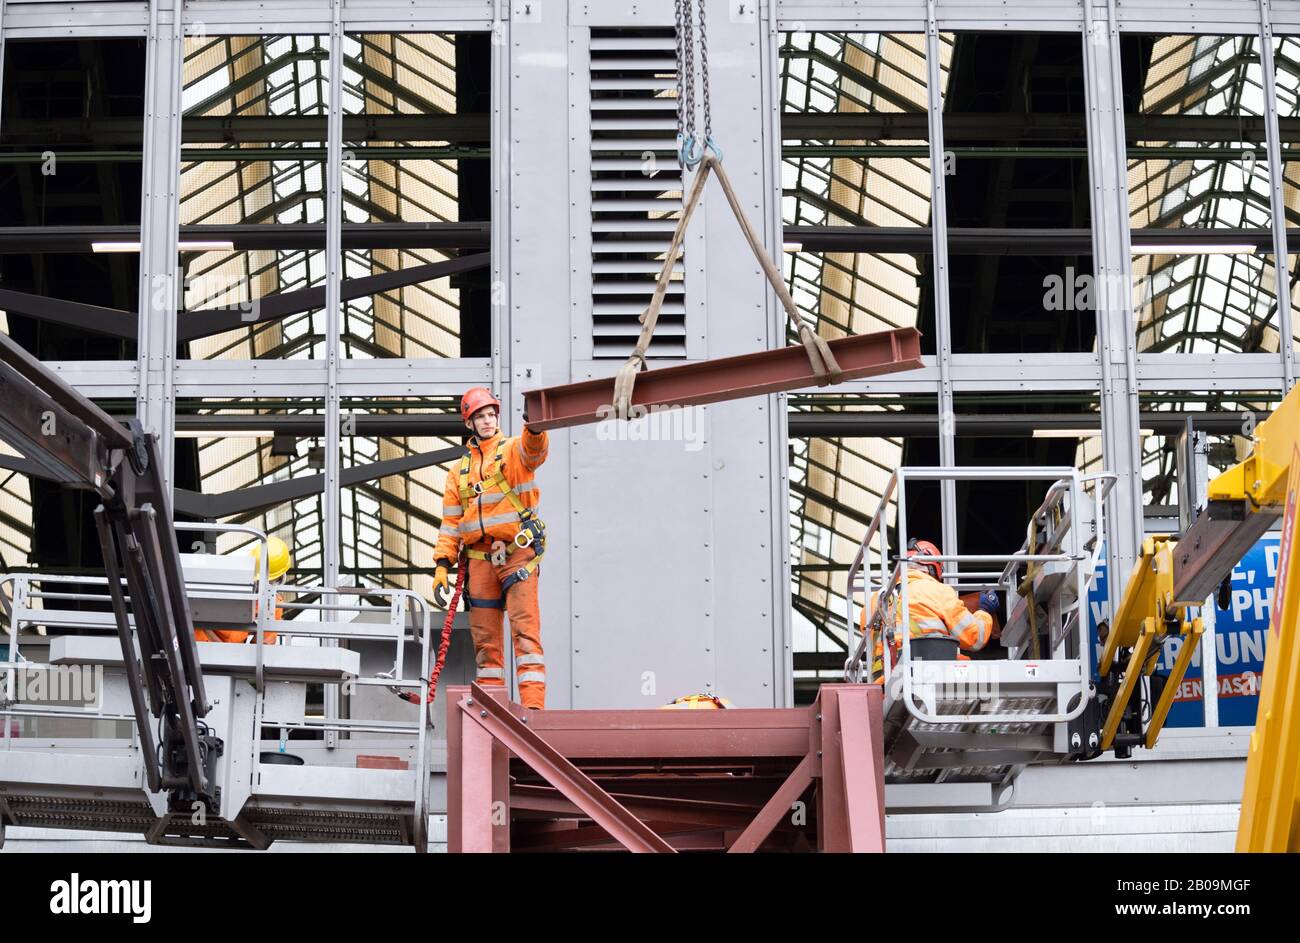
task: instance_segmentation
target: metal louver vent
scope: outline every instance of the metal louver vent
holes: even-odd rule
[[[592,29],[590,35],[591,228],[592,268],[593,353],[596,358],[619,358],[629,356],[641,328],[638,318],[649,302],[682,205],[682,176],[676,153],[676,93],[677,67],[673,29]],[[684,263],[679,257],[647,356],[684,358],[686,354]]]

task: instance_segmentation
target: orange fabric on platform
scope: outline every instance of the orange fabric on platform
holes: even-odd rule
[[[524,578],[517,579],[503,592],[503,583],[537,555],[532,547],[514,549],[503,564],[495,565],[489,560],[467,558],[462,564],[468,566],[465,592],[468,597],[470,629],[476,652],[476,681],[486,686],[505,686],[503,620],[508,616],[513,643],[520,702],[526,708],[543,709],[546,689],[544,657],[540,634],[540,616],[538,603],[539,567]],[[480,543],[471,548],[492,552],[491,543]]]
[[[241,630],[209,629],[195,627],[195,640],[202,642],[217,642],[239,644],[245,643],[252,633],[247,631]],[[264,633],[263,644],[275,644],[278,638],[278,634],[271,631]],[[277,607],[275,614],[276,620],[282,620],[284,609]],[[277,594],[276,600],[278,604],[283,601],[281,596]],[[256,605],[254,611],[256,614]]]

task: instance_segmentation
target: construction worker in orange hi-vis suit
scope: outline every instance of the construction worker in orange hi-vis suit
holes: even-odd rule
[[[976,611],[968,610],[955,589],[942,581],[942,561],[919,559],[908,564],[906,571],[910,633],[911,639],[940,638],[956,640],[961,651],[977,651],[982,649],[994,634],[994,616],[999,610],[998,595],[992,592],[982,593]],[[911,539],[907,549],[907,558],[943,555],[938,547],[930,541]],[[871,675],[879,681],[883,676],[883,645],[877,637]],[[891,639],[892,664],[896,664],[901,655],[902,639],[896,632]],[[874,617],[877,602],[874,594],[869,605],[862,612],[860,624],[865,632],[868,619],[868,608]],[[901,597],[896,597],[901,608]]]
[[[544,708],[546,680],[540,625],[538,586],[539,563],[544,551],[545,528],[538,515],[539,491],[533,474],[547,457],[548,435],[525,426],[521,436],[507,438],[499,431],[500,403],[485,387],[468,390],[461,399],[461,413],[467,427],[473,431],[465,458],[447,476],[443,499],[443,519],[434,554],[437,569],[433,586],[447,589],[449,571],[464,548],[468,568],[465,588],[471,632],[476,651],[476,680],[482,685],[504,686],[503,617],[508,617],[513,641],[520,702],[525,708]]]

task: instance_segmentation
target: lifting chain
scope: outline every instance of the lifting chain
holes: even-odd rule
[[[698,0],[698,38],[701,72],[699,81],[703,111],[704,140],[697,137],[695,92],[696,84],[695,55],[696,40],[694,0],[675,0],[677,71],[677,137],[680,161],[683,168],[692,169],[700,163],[706,151],[711,151],[717,159],[721,160],[721,152],[712,137],[706,16],[706,0]]]
[[[712,136],[705,0],[675,0],[677,75],[677,121],[678,155],[683,172],[699,168],[683,198],[683,204],[647,309],[639,317],[642,328],[627,362],[615,376],[613,414],[621,420],[635,419],[632,401],[636,375],[646,368],[647,353],[689,222],[700,200],[705,183],[712,172],[718,181],[745,240],[785,311],[791,328],[795,331],[808,356],[818,386],[840,383],[843,374],[826,340],[818,334],[815,324],[799,314],[779,266],[769,257],[756,230],[750,222],[722,164],[722,154]],[[699,4],[700,85],[703,110],[704,141],[697,138],[695,120],[695,1]]]

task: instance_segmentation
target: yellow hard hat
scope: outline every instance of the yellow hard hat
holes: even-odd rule
[[[267,563],[270,581],[277,581],[286,575],[292,564],[292,560],[289,548],[286,542],[280,538],[272,536],[268,538],[269,552]],[[260,552],[261,542],[254,544],[252,551],[255,578],[260,572]]]
[[[659,709],[726,709],[732,706],[728,700],[718,696],[706,694],[695,694],[677,698],[668,704],[663,706]]]

